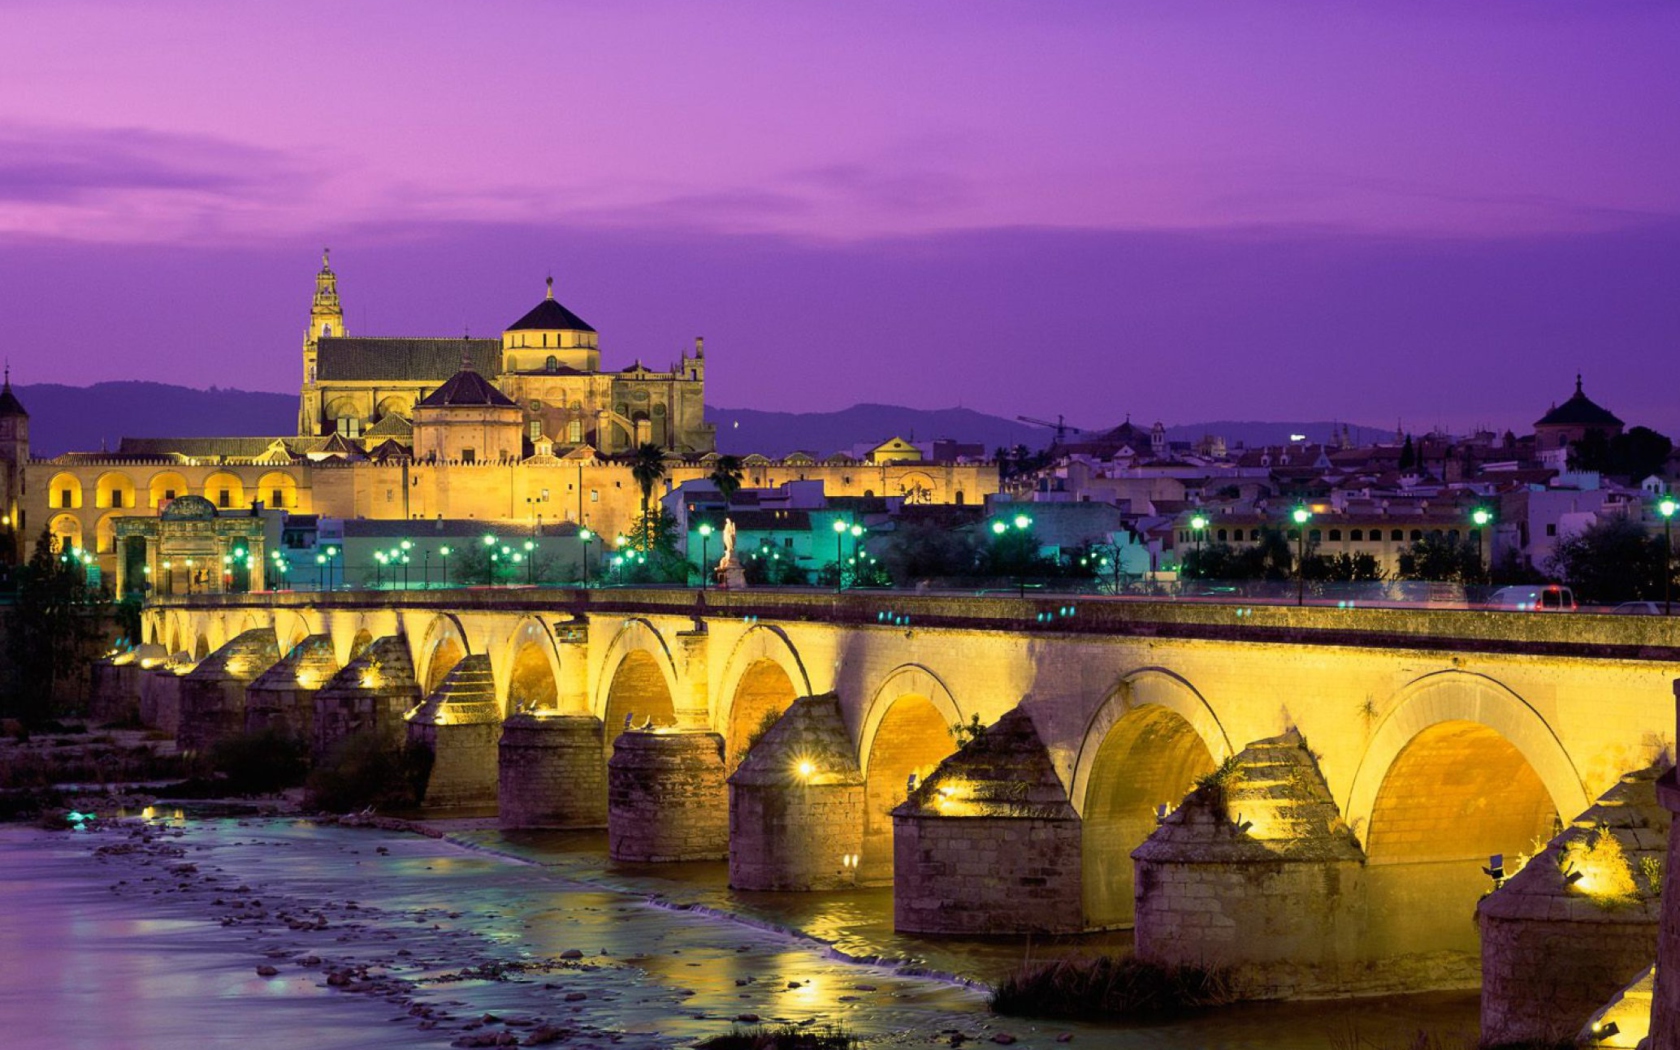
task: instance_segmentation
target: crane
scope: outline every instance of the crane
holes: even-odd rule
[[[1017,421],[1049,428],[1055,431],[1056,435],[1055,440],[1056,444],[1064,444],[1066,433],[1071,432],[1077,434],[1082,432],[1080,428],[1066,424],[1062,415],[1058,413],[1057,420],[1053,423],[1049,421],[1021,415],[1016,416]]]

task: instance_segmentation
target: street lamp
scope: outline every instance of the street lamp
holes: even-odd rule
[[[1019,513],[1013,519],[1014,528],[1023,533],[1030,529],[1033,523],[1033,519],[1024,513]],[[991,528],[995,537],[1001,538],[1007,533],[1010,526],[1010,522],[999,520],[992,523]],[[1024,563],[1017,572],[1018,590],[1019,597],[1025,598],[1025,567]]]
[[[536,544],[534,540],[526,540],[523,545],[528,569],[528,584],[534,584],[535,554]]]
[[[848,524],[842,519],[837,518],[833,523],[832,527],[836,535],[836,594],[840,593],[843,588],[844,567],[843,562],[843,540],[849,529]]]
[[[702,540],[702,555],[699,568],[701,591],[707,590],[707,566],[709,559],[709,537],[714,531],[709,523],[703,523],[698,526],[697,530]]]
[[[1293,511],[1291,516],[1297,527],[1297,557],[1296,562],[1297,588],[1297,605],[1304,605],[1304,545],[1306,532],[1305,527],[1312,515],[1305,506],[1297,506]]]
[[[1492,520],[1493,516],[1490,510],[1484,507],[1478,507],[1473,510],[1471,518],[1478,530],[1478,555],[1484,570],[1484,580],[1491,582],[1491,541],[1486,538],[1486,528]],[[1483,550],[1484,545],[1487,549],[1485,554]]]
[[[340,555],[340,549],[334,545],[329,545],[326,552],[327,586],[329,591],[334,589],[334,560]]]
[[[1190,524],[1196,540],[1197,574],[1200,575],[1202,571],[1201,555],[1202,549],[1202,540],[1209,523],[1208,517],[1199,513],[1192,517]]]
[[[580,528],[578,535],[584,546],[583,569],[583,585],[586,590],[589,586],[590,572],[590,565],[589,544],[594,536],[588,528]]]
[[[1665,603],[1665,616],[1671,615],[1672,593],[1672,575],[1671,520],[1679,504],[1671,497],[1665,497],[1657,507],[1664,520],[1665,534],[1664,559]]]
[[[440,549],[440,557],[442,561],[442,574],[443,576],[442,585],[446,590],[449,586],[448,575],[448,560],[451,555],[452,551],[450,547],[446,545]]]
[[[860,554],[860,546],[861,536],[868,530],[863,525],[854,523],[848,530],[853,540],[853,550],[852,563],[854,564],[853,577],[855,587],[859,578],[859,572],[864,564]]]

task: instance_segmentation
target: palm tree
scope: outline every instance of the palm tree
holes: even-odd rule
[[[716,487],[722,495],[726,504],[730,501],[734,493],[741,487],[744,475],[741,460],[734,455],[725,455],[718,458],[713,470],[707,477]]]
[[[641,491],[641,504],[642,520],[647,521],[653,488],[658,481],[666,475],[667,469],[662,449],[656,444],[649,442],[638,447],[631,457],[631,472]]]

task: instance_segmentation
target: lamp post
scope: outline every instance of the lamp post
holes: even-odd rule
[[[844,538],[849,530],[848,524],[842,519],[836,519],[832,526],[836,536],[836,594],[840,593],[843,588],[844,573],[843,550],[843,544]]]
[[[329,545],[326,552],[326,566],[327,586],[328,590],[334,590],[334,560],[340,555],[340,549],[335,545]]]
[[[1200,556],[1202,552],[1202,541],[1209,522],[1205,515],[1199,513],[1192,517],[1190,524],[1192,530],[1195,535],[1197,564],[1197,576],[1202,574],[1202,562]]]
[[[195,577],[194,559],[188,556],[185,560],[188,582],[188,595],[190,596],[194,593]]]
[[[1478,507],[1473,510],[1471,518],[1478,530],[1478,556],[1483,569],[1485,582],[1491,582],[1491,541],[1486,538],[1486,528],[1492,520],[1492,512],[1484,507]]]
[[[486,586],[493,586],[494,582],[496,557],[495,552],[497,541],[493,534],[486,534],[482,539],[483,545],[486,549]]]
[[[583,567],[583,585],[586,590],[589,586],[590,574],[590,563],[589,546],[594,534],[586,527],[582,527],[578,534],[584,546]]]
[[[440,549],[440,556],[442,563],[442,585],[446,590],[449,586],[448,571],[449,561],[452,551],[450,547],[446,545]]]
[[[853,540],[852,563],[854,567],[853,572],[853,583],[856,587],[864,563],[860,546],[862,536],[868,531],[864,525],[853,523],[848,531]]]
[[[1304,605],[1304,545],[1306,533],[1305,526],[1311,518],[1311,512],[1304,506],[1297,506],[1293,511],[1291,516],[1297,527],[1297,555],[1296,564],[1297,586],[1297,606]]]
[[[317,566],[317,589],[320,590],[324,589],[324,572],[327,559],[324,553],[318,553],[315,558]],[[166,563],[166,568],[168,567],[168,563]]]
[[[535,555],[536,545],[535,540],[528,540],[524,542],[525,559],[527,564],[528,576],[528,584],[534,584]]]
[[[173,564],[171,559],[165,559],[162,564],[165,574],[165,583],[166,593],[173,595]]]
[[[1665,616],[1672,615],[1672,567],[1671,520],[1676,510],[1680,505],[1671,497],[1665,497],[1659,504],[1658,508],[1664,520],[1665,538],[1664,550]]]
[[[702,540],[702,556],[699,564],[700,586],[702,591],[707,590],[707,564],[709,560],[709,537],[714,531],[709,523],[703,523],[698,526],[697,530]]]

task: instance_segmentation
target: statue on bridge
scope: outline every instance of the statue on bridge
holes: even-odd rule
[[[726,519],[722,530],[724,552],[714,572],[714,577],[719,589],[743,589],[747,586],[743,567],[735,556],[737,528],[732,519]]]

